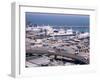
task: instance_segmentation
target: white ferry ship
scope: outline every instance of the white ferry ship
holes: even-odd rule
[[[56,29],[53,29],[53,27],[48,25],[49,26],[42,26],[32,27],[28,27],[27,26],[26,31],[30,31],[39,32],[42,30],[42,31],[46,30],[47,31],[47,35],[54,36],[60,36],[73,35],[73,30],[71,29],[63,30],[65,29],[58,29],[60,30]]]

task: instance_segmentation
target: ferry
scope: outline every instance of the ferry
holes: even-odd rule
[[[52,36],[63,36],[74,35],[74,31],[71,29],[63,30],[65,29],[54,29],[53,26],[47,25],[49,26],[42,26],[32,27],[28,27],[27,26],[26,31],[31,31],[29,30],[40,33],[42,29],[42,32],[45,32],[46,30],[46,34]]]

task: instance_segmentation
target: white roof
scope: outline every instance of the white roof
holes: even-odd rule
[[[38,66],[38,65],[31,63],[27,61],[25,63],[27,67],[34,67]]]
[[[48,57],[43,56],[43,57],[31,60],[29,61],[31,62],[38,65],[44,64],[48,64],[50,61]]]
[[[81,38],[85,38],[89,36],[89,33],[87,32],[82,34],[81,34],[77,37]]]

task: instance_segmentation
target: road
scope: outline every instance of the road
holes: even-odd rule
[[[89,60],[86,60],[84,57],[80,56],[70,53],[69,53],[65,51],[54,51],[54,49],[43,47],[39,48],[34,48],[26,50],[26,53],[31,54],[29,53],[34,54],[34,53],[37,54],[45,54],[54,55],[66,57],[71,58],[85,64],[89,64]]]

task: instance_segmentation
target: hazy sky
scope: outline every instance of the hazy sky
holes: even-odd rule
[[[66,25],[81,26],[89,26],[89,16],[87,15],[81,15],[67,14],[58,14],[44,13],[40,13],[26,12],[26,23],[32,22],[30,23],[34,24],[43,25],[43,24],[46,25],[50,24],[48,25],[60,25],[58,26],[62,25]]]

